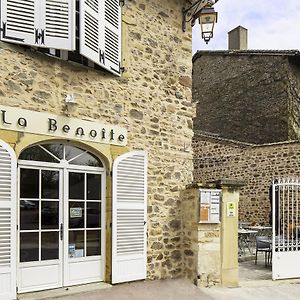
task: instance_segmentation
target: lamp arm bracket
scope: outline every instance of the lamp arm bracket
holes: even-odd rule
[[[192,20],[195,13],[199,12],[204,8],[208,6],[210,7],[214,5],[219,0],[198,0],[193,3],[187,8],[182,10],[183,16],[182,29],[184,33],[186,30],[186,22],[188,22]],[[187,21],[187,16],[191,18],[188,20]],[[190,0],[189,2],[191,3]]]

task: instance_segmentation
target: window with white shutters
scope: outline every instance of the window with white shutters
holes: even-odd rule
[[[72,0],[1,0],[1,40],[16,43],[33,46],[70,50],[75,50],[75,2]]]
[[[16,299],[16,159],[14,151],[12,150],[10,146],[0,140],[0,299],[5,299],[7,300]]]
[[[81,4],[80,9],[80,53],[98,65],[116,74],[120,74],[120,64],[121,42],[121,12],[119,0],[84,0],[79,3]]]
[[[1,7],[0,38],[4,41],[26,45],[36,46],[38,50],[49,55],[79,63],[96,69],[103,68],[117,75],[120,75],[121,51],[121,9],[119,0],[1,0]]]
[[[114,163],[113,172],[113,195],[112,252],[112,283],[124,282],[142,279],[146,279],[146,231],[147,209],[147,154],[143,151],[134,151],[118,157]]]

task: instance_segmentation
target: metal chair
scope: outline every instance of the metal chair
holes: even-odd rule
[[[255,260],[255,264],[257,264],[257,256],[258,252],[263,252],[265,255],[265,266],[267,266],[270,262],[272,252],[271,247],[271,245],[269,241],[269,237],[267,236],[256,236],[256,247]]]

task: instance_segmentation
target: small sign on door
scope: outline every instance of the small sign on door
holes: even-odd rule
[[[81,218],[82,216],[82,209],[81,207],[77,207],[75,208],[70,208],[70,218]]]

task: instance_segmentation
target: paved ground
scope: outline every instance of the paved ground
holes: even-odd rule
[[[70,300],[211,300],[213,299],[198,288],[189,281],[185,280],[177,280],[164,280],[150,281],[136,282],[117,285],[110,288],[103,289],[92,292],[85,292],[57,298],[51,298],[49,299]]]
[[[21,300],[43,300],[47,299],[68,300],[251,300],[255,299],[260,300],[300,300],[300,279],[294,280],[287,280],[271,281],[271,267],[265,267],[263,260],[259,260],[256,266],[253,260],[244,262],[239,264],[240,282],[240,287],[236,288],[198,288],[189,281],[181,279],[173,280],[142,281],[122,284],[113,286],[103,283],[68,288],[39,293],[29,294],[25,294],[20,297]]]

